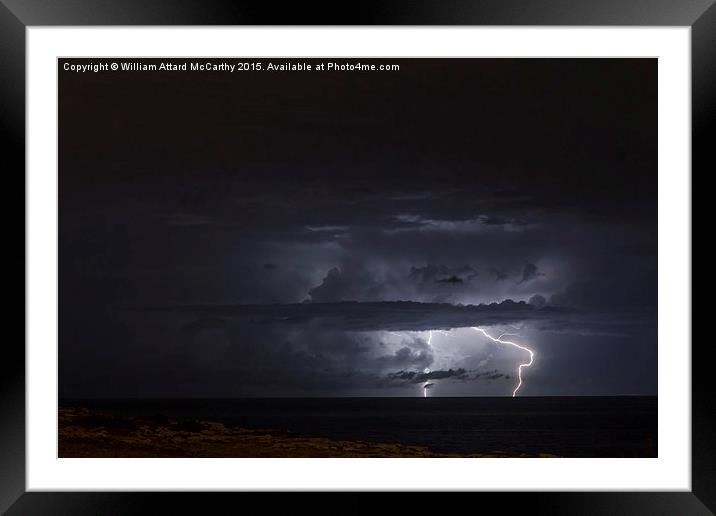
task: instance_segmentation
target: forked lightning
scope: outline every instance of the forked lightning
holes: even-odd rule
[[[522,368],[529,367],[533,364],[534,356],[534,352],[528,348],[513,342],[501,339],[506,335],[516,335],[512,334],[502,333],[499,337],[495,338],[488,334],[484,329],[477,327],[471,327],[476,331],[480,332],[492,341],[499,343],[513,346],[529,353],[529,362],[520,364],[518,368],[518,379],[519,381],[512,394],[514,398],[522,385]]]

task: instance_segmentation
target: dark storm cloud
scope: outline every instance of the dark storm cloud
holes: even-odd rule
[[[530,298],[528,302],[530,305],[534,306],[539,309],[544,307],[547,305],[547,301],[544,297],[544,296],[537,294],[536,294],[531,297]]]
[[[507,279],[508,275],[504,270],[492,268],[490,270],[490,274],[494,276],[494,278],[498,281],[503,281]]]
[[[442,302],[456,302],[461,295],[477,292],[480,288],[475,281],[479,274],[475,267],[468,265],[453,266],[444,264],[429,263],[423,266],[411,266],[407,275],[394,275],[384,287],[384,293],[400,299],[410,297],[423,301]]]
[[[497,371],[496,369],[491,371],[481,372],[475,374],[473,377],[474,380],[481,379],[494,380],[502,378],[509,379],[509,375],[506,375]]]
[[[597,336],[621,338],[637,335],[653,324],[656,318],[656,313],[650,311],[635,311],[628,313],[621,313],[617,316],[612,312],[594,312],[587,316],[572,318],[555,318],[536,322],[533,327],[541,332],[558,333],[586,336]]]
[[[310,289],[308,293],[312,300],[318,302],[322,302],[343,301],[353,299],[353,294],[350,290],[350,284],[343,279],[340,269],[333,267],[328,273],[319,286]]]
[[[458,276],[453,275],[451,276],[446,278],[442,278],[435,281],[438,283],[455,284],[459,284],[464,282],[464,280]]]
[[[418,371],[401,371],[403,370],[397,372],[388,374],[388,378],[393,379],[411,381],[413,381],[418,374]]]
[[[537,278],[543,273],[540,273],[536,265],[532,263],[527,263],[523,269],[522,276],[519,283],[523,283]]]
[[[131,309],[142,312],[165,312],[197,317],[234,318],[261,325],[295,325],[316,324],[326,328],[335,328],[347,331],[421,331],[478,326],[493,326],[518,322],[548,320],[565,318],[572,320],[570,311],[563,309],[544,308],[540,310],[526,303],[508,300],[488,305],[457,306],[449,304],[402,302],[368,302],[306,303],[279,305],[254,305],[198,306]]]
[[[357,300],[363,297],[365,292],[374,284],[371,277],[362,270],[360,274],[351,276],[344,274],[339,268],[335,267],[328,271],[327,275],[323,279],[321,284],[309,290],[308,294],[312,302],[336,302]]]
[[[484,371],[469,371],[464,368],[437,370],[427,372],[415,371],[402,371],[388,373],[385,378],[395,385],[401,386],[417,384],[432,381],[449,379],[453,381],[466,382],[472,382],[480,380],[485,380],[492,381],[500,379],[510,380],[511,376],[495,369]]]
[[[510,226],[523,226],[529,224],[524,220],[520,219],[506,216],[494,215],[484,215],[480,217],[480,222],[487,225]],[[496,193],[495,197],[497,198],[500,195]]]
[[[390,373],[386,376],[392,380],[398,380],[405,381],[409,383],[421,383],[430,380],[436,380],[449,378],[464,379],[466,378],[467,371],[462,368],[457,369],[439,370],[426,372],[408,371],[399,371],[394,373]]]
[[[421,285],[432,282],[454,284],[469,281],[476,277],[478,273],[474,268],[468,265],[464,265],[459,267],[453,267],[443,264],[429,264],[422,267],[411,266],[409,276],[410,279]]]

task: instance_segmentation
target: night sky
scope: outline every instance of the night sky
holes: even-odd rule
[[[427,382],[430,396],[510,396],[515,386],[517,366],[526,361],[526,351],[492,341],[471,327],[482,327],[492,336],[502,335],[534,351],[535,363],[524,371],[520,396],[657,394],[657,61],[653,59],[401,59],[399,72],[72,72],[59,70],[59,385],[61,397],[402,396],[421,396]]]

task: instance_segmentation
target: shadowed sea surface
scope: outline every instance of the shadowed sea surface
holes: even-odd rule
[[[62,400],[60,404],[78,406],[122,416],[149,416],[159,414],[180,420],[217,421],[231,426],[288,431],[301,436],[421,446],[440,453],[475,454],[500,451],[533,454],[552,454],[565,457],[657,457],[657,397],[624,396],[620,397],[491,397],[377,398],[286,398],[111,400]]]

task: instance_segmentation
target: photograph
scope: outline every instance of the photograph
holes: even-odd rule
[[[58,457],[447,458],[658,458],[658,58],[352,58],[286,57],[57,58]]]
[[[243,0],[166,0],[162,2],[0,0],[0,129],[7,191],[23,199],[23,243],[7,252],[23,263],[23,300],[23,339],[5,339],[0,397],[0,515],[201,514],[209,506],[243,507],[263,492],[263,512],[284,512],[283,499],[306,500],[312,512],[374,512],[373,493],[409,493],[407,510],[433,511],[421,494],[458,493],[478,507],[498,499],[509,513],[560,514],[708,515],[716,512],[714,429],[709,343],[693,335],[693,180],[714,170],[713,138],[716,107],[716,0],[525,1],[521,0],[386,0],[338,10],[320,3],[277,5]],[[314,503],[322,493],[343,493],[349,504]]]

